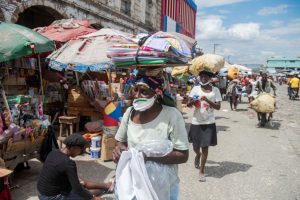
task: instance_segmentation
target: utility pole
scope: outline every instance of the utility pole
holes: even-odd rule
[[[221,44],[218,44],[214,43],[213,46],[213,52],[215,55],[216,50],[216,47],[220,45]]]

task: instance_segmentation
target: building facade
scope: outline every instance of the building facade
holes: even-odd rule
[[[197,7],[196,3],[192,0],[162,0],[161,5],[161,30],[171,32],[178,32],[188,36],[192,38],[195,38],[196,28],[196,21]]]
[[[55,20],[66,18],[88,19],[95,28],[101,28],[103,27],[112,28],[132,33],[149,32],[157,31],[161,29],[161,0],[0,0],[0,20],[16,23],[32,28],[49,25]]]
[[[290,57],[290,58],[285,57],[281,57],[279,58],[271,58],[267,60],[267,62],[266,66],[268,71],[278,71],[283,70],[300,71],[300,57],[296,57],[294,58]]]

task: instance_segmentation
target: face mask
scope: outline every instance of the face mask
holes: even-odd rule
[[[204,83],[200,81],[199,83],[201,86],[205,86],[210,84],[212,82],[210,81],[209,81],[205,83]]]
[[[150,108],[154,105],[156,99],[156,95],[151,98],[142,98],[134,99],[133,104],[134,109],[138,111],[144,111]]]

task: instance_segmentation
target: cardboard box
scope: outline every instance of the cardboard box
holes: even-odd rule
[[[115,137],[108,137],[105,135],[104,134],[102,138],[101,153],[101,160],[104,161],[108,161],[112,160],[112,153],[117,143],[117,141],[113,138]]]

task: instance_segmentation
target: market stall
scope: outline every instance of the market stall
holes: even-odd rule
[[[38,149],[42,142],[47,131],[48,123],[47,117],[43,115],[43,98],[44,94],[39,55],[44,52],[54,51],[55,47],[53,42],[41,35],[23,26],[8,23],[0,22],[0,39],[2,42],[0,48],[0,59],[2,75],[0,80],[1,100],[1,105],[0,128],[0,160],[5,163],[5,168],[14,169],[18,163],[24,162],[32,158],[39,158]],[[24,58],[24,56],[35,54],[38,58],[36,62],[29,58]]]
[[[151,35],[146,34],[142,34],[134,36],[120,31],[105,28],[96,32],[83,36],[71,40],[49,56],[49,66],[58,71],[73,71],[77,72],[77,84],[69,88],[68,115],[81,115],[84,111],[84,106],[80,106],[80,104],[85,106],[89,103],[95,107],[102,108],[99,115],[103,120],[102,133],[99,134],[102,138],[101,157],[109,157],[102,160],[106,160],[111,158],[111,152],[114,146],[115,142],[113,137],[117,130],[119,121],[123,111],[130,105],[130,82],[137,70],[144,70],[147,74],[147,68],[155,68],[160,69],[186,63],[191,57],[191,52],[189,46],[181,39],[168,33],[159,32]],[[171,88],[170,84],[166,87]],[[78,112],[72,112],[76,109]],[[166,80],[169,77],[165,76]]]

